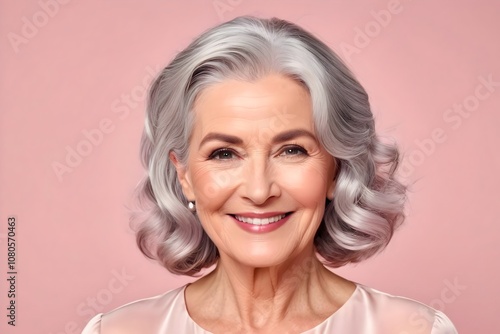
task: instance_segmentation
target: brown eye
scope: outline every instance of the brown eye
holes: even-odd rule
[[[234,153],[232,150],[226,149],[219,149],[215,151],[209,156],[210,161],[211,160],[229,160],[233,158],[234,158]]]
[[[306,155],[308,155],[306,150],[303,147],[294,145],[295,146],[291,146],[285,147],[280,155],[287,156]]]

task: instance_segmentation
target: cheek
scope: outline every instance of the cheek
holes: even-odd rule
[[[222,206],[229,197],[233,189],[238,183],[239,173],[235,170],[229,169],[221,170],[223,169],[205,168],[197,168],[199,169],[194,169],[192,175],[193,185],[198,205],[205,207],[208,209],[218,208]]]
[[[280,183],[290,194],[298,202],[307,207],[315,206],[323,202],[326,197],[327,181],[327,174],[325,165],[320,165],[316,163],[306,163],[306,164],[292,168],[280,168]]]

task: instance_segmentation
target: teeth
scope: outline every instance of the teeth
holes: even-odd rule
[[[285,217],[285,214],[281,215],[262,219],[256,218],[252,218],[235,215],[235,218],[240,221],[243,222],[255,225],[265,225],[276,222],[280,220]]]

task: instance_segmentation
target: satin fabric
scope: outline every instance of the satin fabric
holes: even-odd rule
[[[431,308],[414,300],[384,293],[358,283],[355,291],[343,306],[323,322],[302,334],[321,334],[330,333],[353,334],[367,333],[372,334],[422,334],[426,333],[435,334],[454,334],[458,332],[447,316],[440,311]],[[210,333],[202,328],[192,320],[187,311],[184,296],[186,285],[158,296],[140,300],[127,304],[105,314],[101,313],[92,318],[84,329],[82,334],[149,334],[166,333],[179,334],[183,333],[202,334]]]

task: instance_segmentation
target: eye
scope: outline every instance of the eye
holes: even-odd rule
[[[294,146],[288,146],[283,149],[281,154],[279,155],[282,156],[293,156],[308,155],[307,151],[303,147],[296,145],[292,145]]]
[[[235,153],[231,150],[226,148],[216,149],[213,153],[211,153],[208,159],[211,160],[229,160],[233,158]]]

